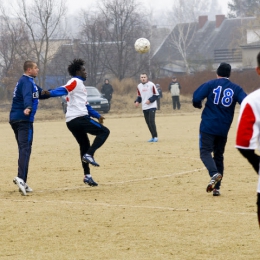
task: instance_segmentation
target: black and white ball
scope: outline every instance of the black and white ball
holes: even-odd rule
[[[134,45],[135,46],[135,50],[139,53],[141,54],[146,53],[150,50],[150,43],[148,39],[144,38],[141,38],[137,39]]]

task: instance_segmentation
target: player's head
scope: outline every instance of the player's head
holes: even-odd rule
[[[260,74],[260,51],[257,56],[257,64],[256,71],[259,76]]]
[[[106,83],[104,84],[106,84],[110,83],[109,82],[108,78],[107,80],[106,78],[104,82]]]
[[[224,62],[220,64],[217,70],[217,74],[220,78],[221,77],[229,78],[231,73],[231,65],[227,63],[224,63]]]
[[[73,77],[77,76],[83,78],[83,80],[86,80],[87,77],[87,73],[84,66],[85,62],[81,59],[74,59],[70,64],[68,67],[68,71],[71,76]]]
[[[32,61],[28,60],[29,61],[25,61],[23,68],[24,69],[24,73],[29,76],[34,77],[36,77],[38,75],[39,69],[36,63]]]
[[[140,81],[144,84],[148,82],[148,77],[146,73],[141,73],[140,76]]]
[[[176,82],[177,80],[176,76],[173,76],[172,79],[173,82]]]

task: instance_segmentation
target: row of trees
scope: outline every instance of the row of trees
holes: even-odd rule
[[[146,55],[138,55],[133,48],[135,40],[140,37],[149,37],[149,15],[144,13],[140,8],[141,4],[135,0],[100,0],[96,10],[86,11],[81,13],[81,22],[79,27],[77,27],[77,22],[73,21],[74,29],[79,32],[77,44],[71,48],[70,54],[65,48],[65,53],[60,46],[65,43],[62,47],[66,46],[70,40],[67,23],[66,10],[66,1],[62,0],[34,0],[29,4],[24,0],[18,1],[9,3],[4,5],[0,1],[0,9],[1,15],[0,24],[0,66],[1,70],[0,77],[2,87],[7,88],[14,85],[21,72],[22,64],[26,59],[31,59],[36,61],[40,69],[40,73],[38,78],[40,86],[45,86],[46,76],[50,74],[56,74],[64,75],[69,61],[75,58],[81,57],[87,61],[87,69],[89,76],[89,84],[95,85],[103,78],[105,73],[121,79],[128,77],[134,76],[142,70],[146,70],[148,66],[149,62]]]
[[[138,0],[98,0],[96,8],[80,13],[80,22],[72,20],[68,23],[66,0],[33,0],[29,3],[25,0],[15,0],[13,1],[0,2],[0,89],[12,91],[18,77],[20,76],[23,62],[28,59],[35,60],[40,68],[40,73],[38,79],[41,86],[46,87],[46,75],[67,75],[67,64],[74,58],[80,57],[87,61],[88,84],[96,85],[101,82],[106,74],[110,74],[120,80],[126,77],[134,77],[142,71],[148,71],[152,68],[159,67],[163,64],[151,64],[151,54],[140,55],[135,52],[133,47],[136,39],[141,37],[152,38],[151,24],[152,11],[147,11]],[[192,40],[191,33],[195,31],[192,27],[200,14],[212,11],[215,1],[209,0],[190,0],[184,1],[176,0],[168,14],[168,25],[172,28],[178,23],[178,34],[171,39],[172,47],[178,50],[182,57],[188,73],[189,65],[186,52]],[[229,9],[238,16],[242,10],[238,3],[246,3],[247,9],[257,10],[260,1],[241,0],[230,2]],[[72,41],[68,25],[71,25],[72,31],[79,33],[73,36],[79,40]]]
[[[232,0],[228,2],[228,6],[229,10],[228,16],[231,18],[242,17],[246,17],[259,16],[260,14],[260,0]]]

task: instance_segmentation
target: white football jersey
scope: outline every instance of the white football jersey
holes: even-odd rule
[[[142,109],[145,110],[153,108],[157,108],[157,101],[155,101],[149,104],[145,104],[146,101],[154,95],[159,95],[158,91],[156,87],[153,82],[147,81],[149,82],[145,83],[146,84],[140,83],[137,87],[137,95],[141,97],[142,99]]]
[[[237,148],[248,149],[259,149],[260,133],[260,101],[259,103],[260,97],[260,89],[253,92],[246,97],[244,99],[241,104],[240,111],[238,119],[238,123],[236,141],[236,146]]]
[[[86,106],[87,104],[87,91],[85,86],[83,83],[83,81],[75,77],[72,77],[67,83],[64,87],[65,87],[68,92],[68,94],[66,98],[67,100],[66,122],[68,122],[75,118],[83,116],[88,115],[88,111]]]

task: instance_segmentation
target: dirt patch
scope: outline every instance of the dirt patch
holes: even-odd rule
[[[225,155],[225,173],[220,197],[214,197],[205,191],[209,178],[199,158],[198,147],[198,132],[201,111],[183,104],[182,110],[173,112],[169,107],[162,106],[162,110],[157,112],[156,120],[159,137],[159,143],[146,143],[150,136],[140,109],[117,111],[112,110],[106,116],[105,124],[112,132],[104,146],[97,151],[95,158],[101,167],[91,168],[93,177],[100,185],[93,189],[83,184],[83,177],[77,144],[66,126],[61,109],[39,109],[36,117],[34,142],[30,165],[28,183],[35,191],[26,197],[20,195],[12,180],[17,171],[17,148],[12,130],[6,120],[9,111],[1,111],[0,116],[1,120],[0,152],[2,176],[0,186],[1,215],[0,228],[0,259],[130,259],[236,259],[259,259],[260,250],[257,245],[259,240],[259,230],[256,217],[256,190],[257,176],[246,161],[234,148],[236,118],[230,132]]]

